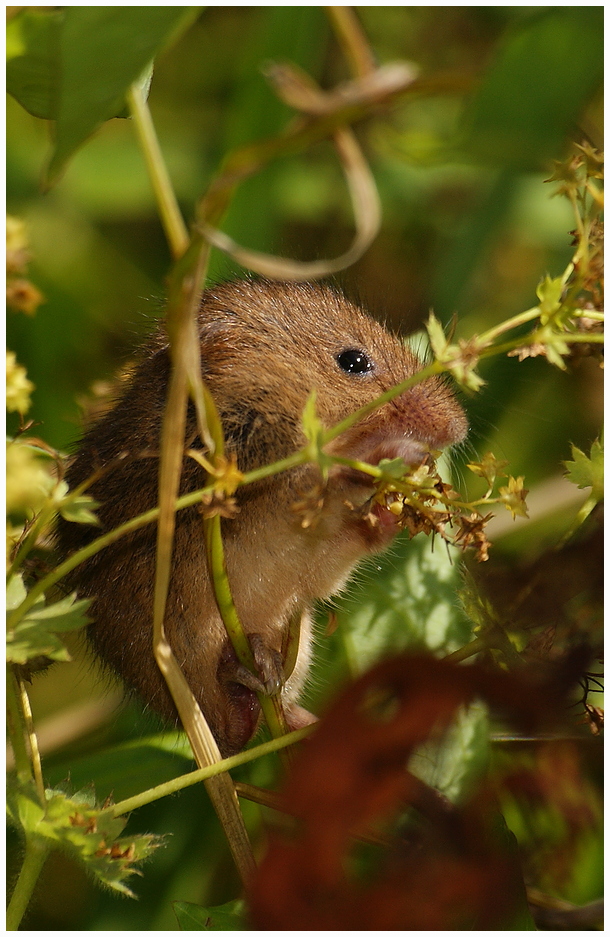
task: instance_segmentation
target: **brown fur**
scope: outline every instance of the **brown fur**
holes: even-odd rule
[[[222,417],[228,450],[236,452],[239,468],[245,472],[291,454],[305,443],[300,417],[311,390],[316,388],[318,414],[329,427],[421,367],[415,356],[396,338],[333,290],[319,285],[240,280],[204,292],[199,319],[203,374]],[[235,604],[247,633],[252,634],[263,670],[284,652],[288,621],[294,613],[302,616],[299,659],[282,692],[290,724],[297,725],[302,716],[296,701],[308,669],[311,643],[309,610],[314,600],[340,590],[355,563],[367,552],[383,548],[397,529],[387,523],[371,529],[345,501],[361,505],[373,491],[348,472],[332,469],[320,523],[305,530],[290,507],[320,480],[316,467],[305,466],[238,490],[239,515],[222,521],[228,569]],[[196,507],[178,512],[166,627],[172,647],[224,753],[238,751],[252,735],[258,721],[258,703],[231,650],[217,610],[207,570],[201,516]],[[124,452],[130,455],[90,487],[105,531],[156,505],[159,432],[169,371],[168,348],[159,338],[147,348],[118,404],[88,431],[67,476],[71,488]],[[99,657],[121,674],[125,683],[165,717],[175,718],[173,704],[153,658],[151,626],[156,528],[150,525],[104,550],[77,570],[71,583],[82,595],[95,596],[89,637]],[[440,448],[461,440],[466,432],[465,416],[442,381],[430,378],[383,407],[333,442],[328,450],[374,462],[401,454],[406,461],[420,461],[428,448]],[[100,529],[62,521],[59,533],[60,550],[67,554],[100,534]],[[375,363],[372,372],[346,375],[335,356],[348,348],[363,349]],[[181,491],[196,490],[206,483],[204,471],[191,459],[185,459]],[[190,408],[187,426],[188,445],[201,448]]]

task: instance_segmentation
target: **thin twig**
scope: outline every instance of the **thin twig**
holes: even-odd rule
[[[242,752],[237,755],[223,759],[212,765],[180,776],[113,805],[107,808],[109,813],[114,817],[126,814],[142,806],[175,793],[185,788],[209,779],[247,763],[256,760],[264,755],[283,750],[292,745],[305,739],[316,728],[313,724]]]
[[[189,245],[189,236],[177,202],[160,148],[148,105],[140,84],[133,83],[127,93],[127,99],[149,175],[172,256],[177,258],[183,255]]]

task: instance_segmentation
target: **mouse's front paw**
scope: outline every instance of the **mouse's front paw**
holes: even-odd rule
[[[239,683],[257,693],[261,693],[270,696],[279,691],[285,682],[282,654],[269,646],[261,635],[256,633],[249,633],[248,638],[257,671],[256,675],[243,664],[236,659],[233,648],[229,645],[221,657],[219,665],[218,676],[223,683]]]
[[[269,646],[261,635],[256,633],[249,633],[248,638],[258,672],[260,676],[264,693],[269,696],[279,691],[285,682],[282,654]]]

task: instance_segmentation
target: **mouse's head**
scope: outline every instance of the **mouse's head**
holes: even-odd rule
[[[311,392],[315,388],[317,413],[328,428],[422,368],[414,353],[401,341],[334,290],[321,285],[265,281],[238,281],[205,292],[200,315],[200,327],[204,372],[223,418],[228,446],[236,450],[241,468],[250,469],[289,455],[306,442],[301,429],[302,411]],[[467,421],[461,408],[442,379],[430,377],[372,413],[332,443],[328,451],[376,463],[383,458],[402,457],[406,463],[420,462],[426,452],[459,442],[466,435]]]

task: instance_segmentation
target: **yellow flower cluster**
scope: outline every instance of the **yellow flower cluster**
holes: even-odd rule
[[[17,412],[24,414],[29,408],[31,403],[30,395],[34,389],[34,384],[26,377],[26,368],[17,363],[16,357],[15,353],[7,350],[6,355],[6,407],[9,412]]]
[[[30,516],[40,509],[56,483],[47,467],[47,461],[40,457],[36,448],[26,442],[18,440],[11,441],[7,444],[6,463],[6,481],[7,513],[12,514],[26,514]]]

